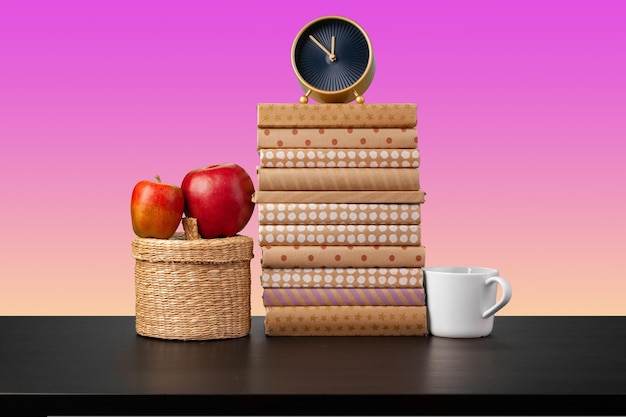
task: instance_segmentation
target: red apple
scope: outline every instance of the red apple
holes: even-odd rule
[[[174,234],[180,223],[184,212],[184,195],[181,188],[176,185],[162,183],[160,177],[156,176],[156,181],[143,180],[137,183],[132,191],[131,200],[131,214],[132,226],[135,234],[140,237],[147,238],[155,238],[168,239]]]
[[[181,185],[185,199],[185,216],[196,218],[199,233],[201,237],[206,239],[233,236],[243,229],[250,219],[254,209],[254,203],[252,199],[255,189],[252,180],[246,171],[239,165],[232,163],[216,164],[192,170],[185,175]]]

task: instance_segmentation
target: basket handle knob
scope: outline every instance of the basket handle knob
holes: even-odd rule
[[[197,219],[192,217],[184,217],[182,220],[183,227],[185,234],[186,240],[193,240],[200,239],[200,237],[197,225]]]

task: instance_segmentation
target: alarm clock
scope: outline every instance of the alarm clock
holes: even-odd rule
[[[293,41],[291,56],[292,67],[305,94],[299,98],[300,103],[308,103],[309,96],[320,103],[347,103],[354,100],[358,103],[364,103],[363,94],[371,84],[375,70],[375,62],[371,41],[364,29],[353,20],[340,16],[324,16],[311,21],[302,28]]]

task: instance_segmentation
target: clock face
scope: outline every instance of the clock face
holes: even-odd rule
[[[371,61],[371,46],[364,32],[352,22],[339,18],[330,17],[324,19],[320,19],[313,22],[301,32],[294,45],[293,52],[293,62],[303,81],[318,90],[331,91],[344,90],[355,85],[367,71]]]

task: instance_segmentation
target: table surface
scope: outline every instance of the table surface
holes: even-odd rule
[[[28,317],[0,316],[0,409],[17,406],[26,415],[136,415],[401,415],[461,415],[465,414],[526,415],[568,414],[573,415],[626,415],[626,316],[585,317],[553,316],[538,317],[496,316],[492,335],[476,339],[449,339],[432,336],[412,337],[275,337],[265,336],[262,316],[253,317],[251,334],[242,338],[193,342],[160,340],[136,335],[134,316]]]

